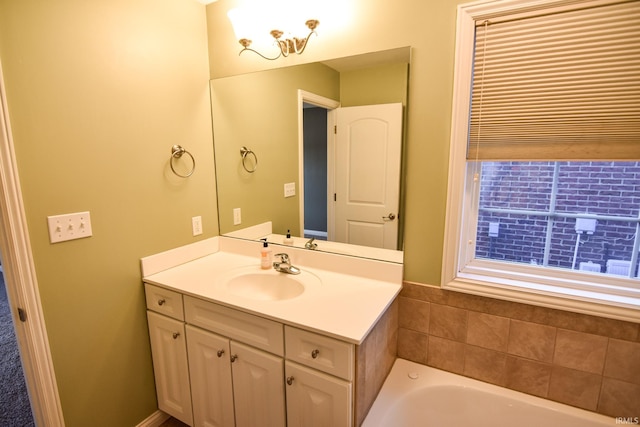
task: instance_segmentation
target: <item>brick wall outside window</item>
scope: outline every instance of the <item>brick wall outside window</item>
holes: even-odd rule
[[[543,212],[549,211],[552,198],[555,162],[484,162],[482,172],[476,257],[517,262],[542,264],[547,231],[547,217],[507,213],[485,212],[483,208],[538,211]],[[640,162],[558,162],[559,168],[556,195],[556,212],[638,218],[640,211]],[[582,234],[575,263],[576,270],[581,262],[591,262],[601,265],[604,273],[608,259],[630,261],[636,232],[636,223],[598,219],[594,235]],[[556,217],[553,223],[548,265],[552,267],[571,268],[573,261],[577,238],[575,229],[576,219]],[[489,237],[489,226],[490,222],[500,222],[498,237]],[[634,267],[634,277],[638,268]]]

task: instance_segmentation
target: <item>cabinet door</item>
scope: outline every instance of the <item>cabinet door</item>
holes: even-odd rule
[[[286,361],[286,390],[288,427],[347,427],[352,425],[352,387],[351,383],[323,373]]]
[[[191,386],[194,422],[196,427],[233,427],[235,424],[229,341],[228,339],[192,326],[186,325],[188,355]]]
[[[157,396],[159,409],[189,425],[193,423],[186,345],[184,323],[153,312],[147,311]]]
[[[236,427],[262,427],[267,426],[271,427],[286,426],[285,414],[284,377],[283,359],[254,348],[231,341],[233,385],[236,420]]]

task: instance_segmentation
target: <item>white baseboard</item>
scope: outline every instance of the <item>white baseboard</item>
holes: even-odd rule
[[[152,414],[147,418],[135,427],[159,427],[163,423],[171,417],[169,415],[159,410],[158,410]]]

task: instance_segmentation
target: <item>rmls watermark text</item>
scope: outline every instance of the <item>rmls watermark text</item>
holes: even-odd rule
[[[637,417],[616,417],[615,420],[616,424],[636,425],[640,425],[640,417],[635,416]]]

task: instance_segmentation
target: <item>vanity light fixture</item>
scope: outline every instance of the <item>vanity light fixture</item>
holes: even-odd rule
[[[268,57],[254,49],[250,48],[252,40],[248,38],[239,38],[239,42],[243,47],[239,53],[239,55],[246,51],[251,51],[268,60],[275,60],[281,57],[286,57],[294,53],[299,55],[303,53],[311,36],[316,34],[315,30],[319,24],[319,21],[315,19],[309,19],[304,23],[310,32],[306,37],[302,38],[295,37],[287,38],[283,38],[284,32],[278,29],[271,30],[270,33],[279,49],[279,53],[274,57]],[[238,21],[240,18],[236,15],[240,13],[235,10],[230,11],[228,15],[233,25],[237,35],[239,35],[238,26]]]

